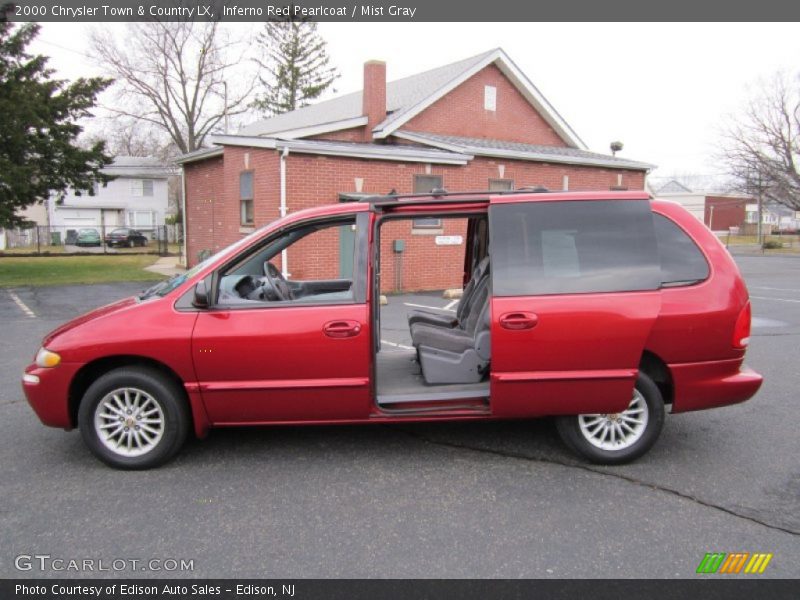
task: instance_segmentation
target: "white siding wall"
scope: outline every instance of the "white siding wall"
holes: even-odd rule
[[[134,196],[134,182],[140,178],[120,177],[99,188],[96,196],[66,194],[62,205],[57,205],[52,198],[50,203],[51,225],[58,227],[99,227],[101,223],[101,207],[105,210],[105,226],[129,225],[130,213],[135,212],[152,213],[152,225],[162,225],[168,205],[168,187],[166,178],[153,180],[153,196]],[[143,225],[139,225],[143,229],[148,229]]]
[[[693,194],[689,193],[683,194],[675,193],[657,194],[656,199],[661,200],[666,200],[676,202],[680,204],[689,212],[700,221],[704,223],[705,207],[705,194]]]

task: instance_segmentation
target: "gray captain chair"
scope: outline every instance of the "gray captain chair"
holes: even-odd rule
[[[459,384],[480,382],[488,372],[491,351],[490,338],[491,315],[489,280],[487,276],[477,287],[473,307],[466,319],[453,328],[444,328],[422,323],[415,325],[413,332],[413,343],[417,349],[424,380],[429,384]]]
[[[475,290],[482,279],[488,274],[489,266],[489,256],[485,256],[478,264],[475,268],[470,280],[465,287],[461,299],[456,308],[456,315],[454,319],[452,316],[421,310],[413,310],[408,315],[408,320],[409,326],[412,331],[415,324],[421,323],[448,328],[453,328],[466,318],[473,307]]]

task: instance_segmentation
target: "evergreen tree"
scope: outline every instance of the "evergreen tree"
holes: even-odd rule
[[[254,101],[254,106],[268,114],[274,115],[288,112],[307,105],[328,89],[339,76],[337,68],[329,66],[330,59],[327,53],[325,40],[317,33],[317,24],[311,21],[284,20],[267,22],[255,41],[262,49],[262,58],[255,60],[263,72],[259,76],[260,83],[266,91]]]
[[[47,57],[27,55],[26,47],[40,30],[38,25],[29,23],[18,27],[0,19],[0,227],[12,227],[22,224],[24,220],[16,215],[17,211],[48,198],[51,193],[63,192],[68,188],[92,195],[96,183],[105,184],[110,178],[99,171],[113,160],[106,155],[104,143],[100,140],[87,149],[76,146],[76,139],[83,129],[77,123],[78,119],[91,115],[90,110],[95,104],[97,94],[110,84],[112,80],[100,78],[79,79],[73,83],[52,79],[53,70],[47,68]]]

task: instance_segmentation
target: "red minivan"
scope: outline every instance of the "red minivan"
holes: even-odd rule
[[[735,263],[712,233],[679,205],[651,199],[644,191],[453,193],[435,191],[425,196],[383,196],[300,211],[271,223],[180,275],[142,293],[83,315],[50,333],[23,378],[24,393],[43,424],[69,430],[77,426],[92,453],[111,466],[128,469],[154,467],[174,456],[191,430],[202,439],[212,427],[252,425],[366,423],[555,417],[559,433],[568,446],[593,463],[618,464],[640,457],[654,444],[662,428],[666,405],[674,414],[746,401],[760,389],[762,376],[742,366],[751,326],[748,293]],[[380,308],[381,273],[392,263],[391,232],[409,220],[458,219],[463,227],[463,263],[448,266],[463,274],[464,291],[454,314],[415,309],[408,313],[409,344],[382,348]],[[324,266],[335,254],[348,260],[349,273],[325,272],[296,263],[286,276],[293,255]]]

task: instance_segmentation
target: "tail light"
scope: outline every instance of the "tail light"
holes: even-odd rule
[[[748,345],[750,340],[751,322],[751,306],[748,300],[741,310],[737,318],[734,330],[732,344],[734,348],[741,349],[745,349]]]

